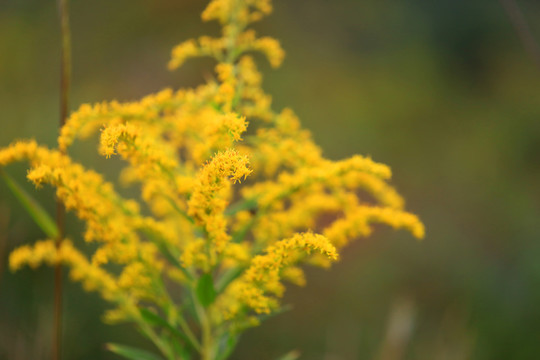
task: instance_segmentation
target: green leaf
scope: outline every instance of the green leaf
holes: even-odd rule
[[[56,239],[59,235],[58,229],[54,221],[38,202],[28,193],[12,178],[6,173],[0,170],[0,173],[9,188],[25,209],[36,223],[50,239]]]
[[[301,355],[299,351],[297,350],[293,350],[282,356],[277,359],[278,360],[295,360],[299,359],[300,355]]]
[[[185,344],[193,349],[196,349],[194,345],[190,340],[185,334],[181,332],[170,324],[167,321],[157,314],[145,308],[141,308],[140,312],[144,320],[150,325],[154,326],[161,327],[167,330],[173,335],[181,339]]]
[[[207,307],[212,304],[216,297],[216,292],[214,287],[212,275],[209,273],[202,274],[197,283],[196,290],[196,294],[199,302],[205,307]]]
[[[123,345],[111,343],[107,343],[107,349],[130,360],[164,360],[161,357],[143,350]]]

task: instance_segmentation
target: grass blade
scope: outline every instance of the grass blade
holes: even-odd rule
[[[27,192],[12,178],[8,174],[3,171],[0,171],[1,175],[9,188],[25,209],[36,223],[44,232],[49,238],[54,239],[58,238],[59,232],[55,222],[38,202]]]

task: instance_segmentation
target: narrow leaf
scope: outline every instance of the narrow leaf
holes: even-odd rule
[[[197,283],[196,292],[198,300],[204,307],[207,307],[214,302],[216,296],[216,292],[214,287],[212,275],[209,273],[204,273],[199,279]]]
[[[143,350],[123,345],[111,343],[107,343],[107,349],[119,355],[131,360],[162,360],[164,359],[156,355]]]
[[[36,223],[44,232],[49,238],[54,239],[58,237],[59,233],[58,229],[54,221],[38,202],[27,192],[12,178],[8,174],[1,170],[0,173],[9,188],[25,209]]]

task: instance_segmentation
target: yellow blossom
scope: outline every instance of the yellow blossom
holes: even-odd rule
[[[212,244],[213,252],[221,253],[230,237],[226,232],[227,223],[223,213],[227,205],[228,201],[227,191],[230,185],[230,179],[235,183],[247,177],[251,172],[248,167],[248,161],[247,157],[239,154],[233,150],[217,153],[210,162],[203,167],[197,176],[198,182],[195,187],[188,204],[188,214],[195,219],[196,223],[204,227],[208,235],[209,240]]]
[[[264,255],[256,256],[251,260],[251,264],[242,277],[230,285],[226,292],[222,295],[224,304],[231,303],[230,297],[235,299],[232,303],[239,302],[259,313],[268,313],[277,306],[277,300],[271,294],[278,297],[282,295],[283,287],[279,282],[282,269],[297,262],[300,258],[313,252],[320,253],[332,260],[337,260],[338,255],[336,250],[324,236],[309,233],[295,235],[290,238],[277,242],[266,250]],[[222,310],[230,316],[234,316],[238,309],[230,308]]]
[[[361,206],[346,214],[344,218],[337,221],[324,231],[325,236],[329,238],[336,247],[341,248],[350,240],[360,236],[366,236],[370,235],[372,231],[371,224],[376,223],[382,223],[387,224],[395,228],[404,228],[410,231],[413,235],[419,239],[423,238],[425,233],[424,226],[415,215],[391,208],[386,208],[370,206]]]
[[[281,47],[280,43],[276,39],[269,37],[262,37],[264,38],[257,39],[252,46],[254,50],[258,50],[264,53],[268,59],[272,67],[276,68],[280,66],[284,58],[285,53]]]
[[[215,77],[193,89],[163,90],[136,101],[84,104],[74,111],[60,131],[57,149],[48,149],[31,140],[14,142],[0,151],[0,168],[20,160],[29,162],[27,177],[37,188],[47,184],[56,187],[56,197],[85,224],[85,230],[73,245],[68,239],[57,246],[53,239],[19,247],[10,254],[9,264],[13,271],[28,266],[63,264],[69,266],[71,278],[115,305],[104,317],[106,322],[132,321],[155,342],[166,358],[184,357],[184,353],[172,354],[180,348],[186,352],[217,353],[217,348],[205,349],[234,341],[245,328],[260,324],[260,315],[278,311],[285,288],[284,281],[299,285],[307,283],[301,265],[306,264],[328,267],[339,258],[337,251],[356,238],[370,235],[374,224],[385,224],[397,229],[405,229],[418,238],[424,237],[424,226],[416,215],[406,211],[403,199],[389,182],[392,174],[388,166],[359,155],[338,161],[328,160],[291,109],[273,110],[271,97],[262,90],[262,79],[251,53],[258,52],[266,56],[272,67],[280,66],[285,54],[277,40],[267,36],[259,36],[249,25],[272,12],[271,0],[211,0],[201,16],[204,21],[217,20],[222,27],[219,35],[186,40],[173,48],[169,68],[176,69],[192,57],[208,56],[216,60]],[[98,153],[104,156],[103,161],[117,155],[121,158],[118,183],[129,188],[132,200],[121,196],[115,188],[115,182],[73,160],[67,152],[74,141],[90,137],[99,133]],[[79,250],[86,242],[94,242],[96,248],[89,259]],[[182,333],[171,347],[165,339],[178,333]],[[185,308],[193,308],[194,314],[185,312]]]

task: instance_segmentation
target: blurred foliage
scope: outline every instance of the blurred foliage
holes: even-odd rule
[[[278,107],[292,106],[330,158],[342,158],[356,153],[367,154],[393,168],[396,186],[409,202],[407,207],[421,216],[428,230],[425,242],[402,241],[407,235],[384,230],[370,240],[354,244],[343,252],[343,260],[330,271],[308,270],[308,288],[290,288],[284,302],[295,304],[296,308],[247,333],[233,359],[272,359],[297,348],[305,359],[535,359],[540,350],[540,223],[540,70],[523,47],[500,2],[483,0],[426,2],[419,0],[312,1],[307,2],[275,0],[275,13],[258,25],[260,32],[279,38],[288,54],[283,67],[275,72],[266,67],[266,87]],[[189,63],[182,70],[171,74],[165,67],[172,45],[199,33],[218,30],[198,20],[205,1],[144,0],[73,0],[71,9],[73,40],[73,108],[83,102],[133,99],[166,86],[177,87],[199,83],[207,74],[200,62]],[[55,1],[32,0],[0,1],[0,147],[16,138],[35,137],[39,142],[52,145],[56,137],[59,95],[59,28]],[[25,270],[13,275],[6,270],[7,253],[14,247],[44,237],[4,185],[0,183],[0,359],[45,359],[49,353],[52,316],[52,269]],[[125,326],[106,326],[97,320],[106,304],[94,294],[84,294],[77,284],[65,283],[64,359],[115,359],[103,346],[104,342],[140,342],[142,337]],[[519,4],[536,38],[540,40],[540,2],[520,0]],[[99,166],[94,146],[83,143],[76,147],[76,157],[114,176],[114,162]],[[396,321],[409,323],[410,333],[392,344],[392,325]],[[36,197],[53,214],[53,192],[45,187]],[[23,166],[8,168],[13,178],[24,179]],[[80,224],[71,217],[67,232],[74,234]]]

